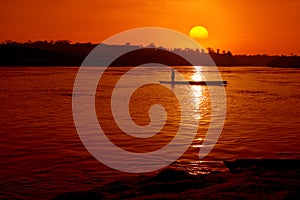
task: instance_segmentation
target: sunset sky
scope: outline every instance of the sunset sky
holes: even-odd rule
[[[235,54],[285,54],[289,55],[292,53],[300,55],[300,28],[299,24],[300,18],[300,1],[294,0],[279,1],[275,0],[229,0],[192,0],[188,1],[182,0],[156,0],[148,1],[128,0],[124,1],[116,0],[105,1],[101,0],[54,0],[50,1],[32,0],[1,1],[0,23],[1,27],[0,41],[11,40],[23,42],[29,40],[55,40],[66,39],[75,42],[92,42],[97,43],[119,32],[134,28],[148,26],[163,27],[173,29],[188,35],[190,29],[194,26],[201,25],[207,28],[210,37],[198,41],[205,47],[218,48],[222,50],[230,50]]]

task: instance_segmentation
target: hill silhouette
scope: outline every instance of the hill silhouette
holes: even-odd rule
[[[60,40],[58,41],[40,41],[20,43],[11,41],[7,41],[1,44],[0,45],[0,66],[80,66],[83,61],[92,49],[99,44],[86,43],[74,43],[74,44],[67,40]],[[216,52],[212,48],[208,48],[206,52],[204,49],[197,50],[188,48],[183,49],[177,48],[172,49],[156,48],[154,44],[144,47],[131,45],[127,43],[123,45],[114,45],[100,44],[108,48],[111,53],[121,49],[130,51],[136,47],[146,50],[139,52],[139,56],[135,57],[136,61],[131,59],[126,61],[125,57],[122,61],[122,66],[133,65],[138,60],[147,55],[147,51],[152,51],[149,49],[161,49],[173,53],[182,55],[186,58],[193,59],[197,65],[209,66],[213,64],[205,59],[209,55],[217,66],[261,66],[284,67],[300,67],[300,56],[279,56],[257,55],[234,55],[229,51],[225,52],[225,51],[220,52],[218,48]],[[172,59],[168,61],[166,60],[163,61],[173,65],[182,66],[188,63],[175,59],[165,52],[161,51],[159,52],[165,54],[165,58],[159,57],[162,59]],[[114,66],[121,66],[121,64],[114,63]]]

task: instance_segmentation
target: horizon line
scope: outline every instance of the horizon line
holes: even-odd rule
[[[215,49],[210,47],[200,49],[196,48],[184,47],[186,48],[178,47],[167,48],[160,46],[156,46],[155,42],[150,42],[150,43],[146,45],[140,44],[131,44],[130,42],[126,42],[123,44],[110,44],[98,42],[99,43],[89,42],[78,42],[80,41],[75,42],[70,40],[65,39],[59,40],[37,40],[31,41],[33,40],[28,40],[24,42],[16,41],[8,39],[7,40],[1,41],[0,45],[13,44],[33,44],[38,42],[42,42],[49,43],[49,44],[62,43],[70,45],[82,44],[97,45],[101,44],[105,45],[118,46],[130,46],[135,47],[137,46],[145,48],[160,48],[168,50],[172,50],[179,49],[181,50],[188,49],[196,51],[197,50],[201,51],[204,50],[203,54],[204,53],[209,53],[209,49],[213,51],[210,53],[222,54],[230,52],[231,53],[231,50],[222,50],[218,48]],[[234,56],[283,56],[289,57],[289,56],[293,57],[294,56],[300,56],[300,55],[292,53],[288,55],[289,54],[272,54],[262,53],[253,54],[240,53],[236,54],[232,54]],[[214,51],[217,50],[217,52]]]

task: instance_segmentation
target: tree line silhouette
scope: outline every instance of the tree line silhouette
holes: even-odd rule
[[[72,43],[68,40],[48,41],[29,41],[22,43],[8,40],[0,44],[0,66],[80,66],[83,61],[90,51],[99,44],[85,43]],[[252,55],[234,55],[229,51],[220,51],[220,49],[215,50],[211,48],[204,49],[178,48],[171,49],[164,49],[174,53],[179,53],[190,58],[199,60],[199,65],[209,65],[212,63],[205,63],[205,56],[209,55],[217,66],[261,66],[284,67],[300,67],[300,57],[296,55],[288,56]],[[100,44],[101,45],[105,45],[111,49],[116,49],[120,48],[127,49],[134,47],[129,43],[122,45],[114,45]],[[155,43],[151,43],[145,47],[139,46],[135,46],[136,47],[148,49],[156,49]],[[184,63],[176,62],[172,61],[171,63],[175,65],[184,65]],[[144,52],[141,50],[140,54]]]

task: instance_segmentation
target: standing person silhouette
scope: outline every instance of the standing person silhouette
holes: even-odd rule
[[[172,69],[171,78],[173,84],[175,80],[175,72],[173,67]]]

